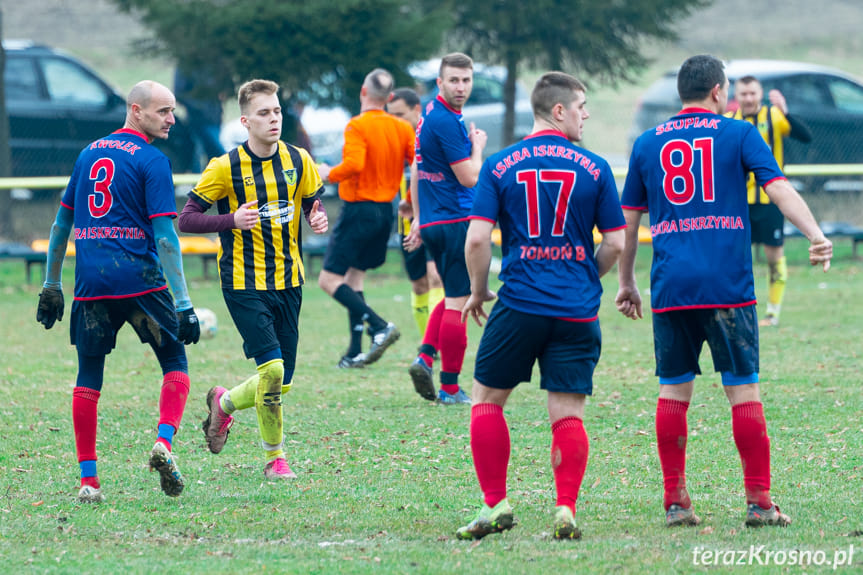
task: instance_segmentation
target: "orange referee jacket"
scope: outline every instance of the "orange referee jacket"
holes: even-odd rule
[[[339,183],[339,195],[343,200],[351,202],[369,201],[376,202],[390,202],[398,194],[405,166],[413,161],[415,136],[411,125],[406,121],[388,114],[382,110],[368,110],[350,120],[345,130],[345,141],[341,163],[333,167],[329,174],[330,181]]]

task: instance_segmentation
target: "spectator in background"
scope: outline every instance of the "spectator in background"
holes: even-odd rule
[[[193,69],[186,69],[178,65],[175,72],[174,85],[177,101],[186,108],[189,128],[200,150],[196,150],[193,170],[200,171],[199,159],[202,152],[208,160],[222,155],[225,151],[220,141],[220,134],[223,110],[223,102],[227,95],[227,82],[221,82],[219,74],[197,68]]]
[[[787,279],[787,266],[783,248],[784,238],[784,217],[778,207],[772,203],[763,188],[756,184],[754,172],[748,174],[747,189],[753,244],[763,244],[766,258],[769,266],[767,311],[765,317],[758,324],[762,326],[774,326],[778,325]],[[811,142],[812,137],[809,127],[789,114],[786,100],[779,90],[771,90],[768,95],[770,106],[762,106],[763,87],[754,76],[745,76],[735,81],[735,98],[739,106],[735,112],[730,112],[725,115],[754,124],[770,148],[780,168],[784,169],[784,157],[783,138],[790,137],[805,143]]]
[[[410,177],[411,170],[408,166],[400,190],[400,200],[398,208],[398,225],[401,247],[406,271],[411,283],[411,304],[415,321],[421,337],[424,335],[430,312],[444,298],[443,287],[431,254],[423,247],[413,251],[408,251],[403,244],[405,236],[409,234],[413,217],[413,209],[411,204],[412,192],[416,187],[416,177]],[[386,108],[390,114],[406,120],[415,131],[422,112],[419,95],[412,89],[406,87],[394,90]]]
[[[342,162],[336,166],[320,165],[322,179],[339,184],[339,195],[343,201],[341,213],[329,242],[318,281],[321,288],[348,310],[350,337],[349,348],[337,365],[341,368],[357,368],[373,363],[401,336],[396,325],[383,319],[364,300],[363,289],[366,270],[377,268],[385,262],[388,241],[392,231],[394,214],[392,203],[399,190],[405,164],[414,161],[414,133],[407,122],[389,115],[384,110],[393,88],[393,77],[384,69],[375,69],[365,77],[360,93],[361,113],[351,119],[345,129],[345,141]],[[362,334],[366,322],[372,341],[368,354],[362,353]]]

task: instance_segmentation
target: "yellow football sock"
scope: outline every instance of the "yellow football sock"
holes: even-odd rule
[[[255,405],[255,396],[258,384],[259,376],[255,374],[223,395],[220,402],[222,409],[227,413],[232,413],[239,410],[247,409]]]
[[[259,380],[259,376],[257,373],[241,384],[232,389],[221,397],[220,404],[222,408],[226,413],[231,414],[238,410],[247,409],[255,405],[255,397],[257,390]],[[290,391],[292,386],[292,382],[281,386],[281,395],[284,395]]]
[[[282,385],[284,373],[284,364],[282,359],[275,359],[257,366],[259,379],[254,401],[263,448],[267,453],[268,461],[280,456],[282,450],[283,434],[283,422],[281,401]]]
[[[429,293],[417,294],[411,291],[411,302],[413,315],[421,337],[424,335],[426,326],[429,319],[430,310],[428,302],[429,302]]]
[[[768,314],[778,318],[785,291],[787,279],[787,265],[785,255],[773,264],[769,264],[768,306]]]
[[[428,293],[429,297],[428,304],[428,309],[431,311],[444,299],[445,295],[444,288],[442,287],[436,287],[430,289]]]

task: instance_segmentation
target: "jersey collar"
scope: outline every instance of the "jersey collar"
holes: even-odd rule
[[[704,108],[696,107],[688,107],[690,108],[685,108],[680,111],[675,115],[696,114],[703,114],[707,113],[708,114],[717,115],[714,111],[708,110]]]
[[[546,129],[528,135],[524,139],[547,136],[560,137],[568,140],[563,132],[558,130],[552,129]]]
[[[453,113],[458,115],[462,115],[462,112],[456,110],[450,106],[440,94],[436,95],[436,100],[440,102],[443,106]]]
[[[260,157],[255,154],[250,147],[247,139],[242,145],[242,147],[247,154],[253,159],[260,161],[266,161],[271,160],[281,153],[282,145],[282,141],[277,142],[277,148],[275,152],[271,155],[267,157]]]
[[[136,136],[144,140],[145,142],[150,143],[150,140],[142,133],[132,129],[127,128],[123,128],[115,131],[113,134],[118,134],[131,135]]]

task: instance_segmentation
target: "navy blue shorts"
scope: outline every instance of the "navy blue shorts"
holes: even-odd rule
[[[723,385],[739,385],[758,382],[759,362],[759,338],[756,309],[753,305],[739,308],[713,308],[671,311],[653,314],[654,345],[656,360],[656,372],[661,384],[679,384],[691,381],[701,372],[698,360],[704,341],[708,343],[712,356],[715,371],[721,372]]]
[[[343,202],[341,211],[324,256],[323,269],[338,275],[344,275],[350,267],[363,271],[379,267],[385,262],[388,242],[393,229],[394,215],[392,203],[362,202]]]
[[[142,343],[148,343],[155,349],[165,347],[172,343],[176,343],[179,326],[172,297],[169,290],[165,289],[134,297],[119,299],[104,299],[73,302],[70,323],[70,340],[78,349],[80,354],[87,356],[107,355],[115,348],[117,332],[127,322],[132,326]]]
[[[784,242],[784,216],[775,204],[749,204],[749,211],[751,230],[751,242],[757,244],[763,244],[769,246],[782,246]]]
[[[601,353],[601,334],[599,321],[581,322],[568,321],[551,317],[533,315],[513,310],[498,300],[493,307],[483,333],[477,354],[474,378],[483,385],[498,389],[512,389],[522,382],[530,381],[533,366],[538,359],[541,374],[540,388],[552,392],[574,393],[591,395],[593,387],[593,374]]]
[[[223,290],[224,300],[235,325],[243,340],[243,347],[246,358],[254,358],[278,348],[284,361],[285,381],[290,381],[296,364],[296,355],[298,340],[298,322],[302,301],[302,287],[295,287],[282,290]]]
[[[424,245],[418,249],[411,252],[404,248],[403,243],[405,236],[401,235],[399,239],[404,260],[405,268],[410,281],[416,281],[426,276],[428,272],[427,267],[427,262],[433,261],[432,257]]]
[[[420,232],[422,240],[434,260],[443,284],[446,297],[459,297],[471,295],[470,280],[465,261],[464,247],[469,222],[465,221],[446,224],[433,225],[422,228]]]

